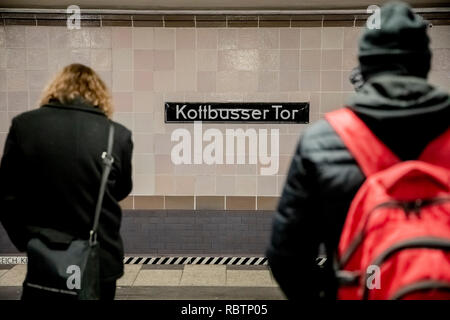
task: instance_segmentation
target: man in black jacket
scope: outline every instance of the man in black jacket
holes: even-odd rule
[[[38,231],[44,229],[56,230],[81,239],[87,239],[92,225],[99,189],[102,170],[101,153],[107,149],[108,133],[110,122],[103,111],[79,97],[68,103],[63,104],[55,99],[35,110],[23,113],[14,118],[7,139],[0,169],[0,219],[14,245],[21,251],[25,251],[28,240]],[[109,177],[99,221],[98,239],[100,246],[100,274],[102,299],[114,299],[115,281],[123,275],[123,244],[119,233],[121,218],[121,209],[118,202],[126,197],[132,189],[131,159],[133,146],[130,131],[118,123],[112,122],[115,127],[113,153],[114,161]]]
[[[271,243],[267,251],[270,267],[281,288],[289,299],[313,299],[323,297],[335,300],[337,285],[333,270],[333,259],[351,201],[366,178],[341,140],[326,120],[319,120],[307,130],[301,138],[292,161],[273,225]],[[365,30],[359,42],[359,61],[364,84],[351,98],[348,105],[385,144],[402,160],[416,159],[427,144],[449,127],[450,111],[450,98],[448,94],[429,84],[426,80],[430,65],[431,55],[427,33],[427,24],[406,5],[401,3],[390,3],[381,9],[381,29]],[[320,267],[315,262],[320,248],[325,249],[328,261]]]

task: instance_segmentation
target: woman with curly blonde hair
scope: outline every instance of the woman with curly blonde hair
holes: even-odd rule
[[[100,299],[113,299],[115,295],[116,280],[123,275],[123,246],[119,231],[122,213],[119,202],[129,194],[132,188],[131,167],[132,147],[131,132],[123,126],[111,120],[113,110],[110,95],[104,81],[90,68],[80,64],[70,64],[58,73],[43,92],[40,108],[25,112],[13,118],[6,142],[0,168],[0,219],[12,242],[19,251],[27,251],[28,240],[39,236],[51,243],[61,241],[61,236],[78,239],[87,239],[92,226],[99,189],[103,166],[101,155],[106,150],[110,125],[114,127],[112,156],[114,160],[108,179],[100,216],[97,239],[100,247]],[[55,298],[55,293],[42,291],[24,284],[22,299]]]
[[[44,91],[40,103],[41,106],[45,105],[52,100],[57,100],[65,104],[70,102],[77,98],[81,98],[103,111],[110,119],[113,112],[111,97],[105,84],[101,78],[91,68],[81,64],[72,64],[67,66],[60,72],[56,76],[49,84]]]

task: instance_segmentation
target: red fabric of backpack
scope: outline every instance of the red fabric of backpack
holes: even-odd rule
[[[327,114],[326,118],[335,130],[357,162],[366,177],[365,182],[358,191],[351,204],[340,239],[337,257],[337,276],[341,283],[338,292],[338,299],[450,299],[450,129],[431,142],[417,160],[402,162],[390,151],[350,109],[344,108]]]

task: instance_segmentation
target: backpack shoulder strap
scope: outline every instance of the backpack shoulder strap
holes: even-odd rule
[[[366,177],[388,168],[397,163],[401,162],[399,158],[373,133],[357,115],[348,108],[341,108],[325,115],[326,119],[341,138],[349,151],[353,156]]]
[[[450,127],[444,133],[440,135],[429,143],[420,155],[419,160],[440,166],[450,169]]]

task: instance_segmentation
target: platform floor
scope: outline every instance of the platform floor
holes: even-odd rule
[[[116,300],[195,300],[199,299],[204,300],[280,300],[285,298],[267,266],[227,265],[125,265],[125,274],[117,283]],[[26,265],[0,265],[0,300],[20,299],[21,291],[21,286],[26,274]]]

